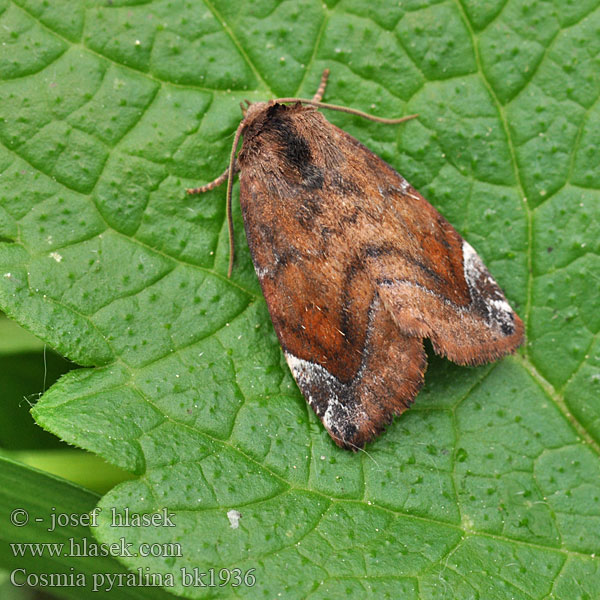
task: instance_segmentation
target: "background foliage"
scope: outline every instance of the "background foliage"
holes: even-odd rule
[[[257,569],[255,587],[213,590],[178,585],[172,592],[189,597],[343,597],[531,599],[600,598],[600,419],[599,282],[600,9],[598,1],[468,0],[384,2],[336,1],[84,1],[0,0],[0,309],[83,369],[71,370],[45,393],[33,411],[38,423],[61,438],[139,476],[117,486],[99,501],[105,515],[112,506],[150,513],[167,507],[176,513],[176,528],[112,529],[105,519],[94,533],[100,541],[180,541],[183,557],[124,558],[127,567],[178,573],[181,567]],[[324,66],[333,70],[325,100],[390,117],[416,112],[420,118],[396,128],[335,113],[327,116],[382,156],[417,186],[477,249],[527,324],[528,343],[519,355],[480,369],[459,368],[432,356],[424,389],[413,408],[362,454],[338,451],[307,407],[285,366],[250,262],[236,203],[237,261],[232,281],[226,278],[227,245],[222,188],[199,198],[186,197],[182,189],[211,180],[225,168],[241,100],[313,93]],[[46,485],[23,468],[22,495]],[[227,511],[241,511],[240,528],[231,529]],[[15,406],[16,388],[7,385],[2,400]],[[87,570],[108,568],[90,559]]]

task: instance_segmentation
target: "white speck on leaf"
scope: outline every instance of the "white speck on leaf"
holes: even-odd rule
[[[48,255],[52,258],[58,263],[60,263],[63,259],[62,255],[56,252],[52,252]]]
[[[227,516],[229,520],[231,529],[236,529],[239,527],[239,523],[241,516],[242,516],[240,512],[234,509],[227,511]]]

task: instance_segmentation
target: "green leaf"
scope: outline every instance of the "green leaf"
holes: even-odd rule
[[[118,486],[99,502],[105,516],[111,507],[140,512],[173,511],[175,527],[114,528],[104,519],[96,533],[101,541],[180,542],[182,556],[123,557],[126,566],[177,575],[176,592],[183,596],[436,598],[591,598],[600,597],[600,367],[599,328],[600,174],[596,152],[600,142],[600,2],[407,1],[403,2],[317,1],[85,3],[22,0],[0,3],[0,307],[61,354],[86,367],[64,375],[34,408],[36,421],[62,438],[140,476]],[[419,119],[394,128],[335,113],[326,116],[381,155],[419,188],[478,250],[527,325],[528,342],[519,355],[482,368],[460,368],[432,356],[424,388],[413,407],[360,455],[337,450],[302,398],[285,365],[251,265],[237,203],[234,207],[237,259],[232,280],[226,278],[228,254],[223,189],[188,198],[183,188],[208,182],[225,169],[241,100],[314,93],[324,66],[333,70],[325,100],[390,117],[418,112]],[[204,588],[180,580],[181,569],[254,569],[255,586]],[[232,528],[228,511],[241,512],[238,528]]]

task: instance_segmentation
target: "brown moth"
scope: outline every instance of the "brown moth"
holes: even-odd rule
[[[523,342],[524,326],[473,248],[456,231],[401,175],[350,135],[327,121],[317,108],[333,108],[382,122],[397,123],[407,119],[382,119],[342,107],[320,103],[328,75],[325,70],[318,92],[312,100],[284,98],[242,106],[244,117],[236,133],[228,171],[208,185],[187,191],[192,194],[206,191],[228,179],[228,218],[231,233],[231,193],[234,174],[240,172],[240,202],[250,251],[272,321],[291,371],[302,393],[338,446],[356,450],[375,437],[394,417],[410,407],[423,382],[426,360],[422,338],[430,338],[435,352],[461,365],[476,365],[492,361],[514,351]],[[236,150],[241,135],[244,143],[236,159]],[[230,271],[234,256],[231,244]]]

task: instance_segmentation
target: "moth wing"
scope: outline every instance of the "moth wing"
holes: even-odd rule
[[[508,303],[503,293],[474,249],[457,232],[448,221],[403,178],[380,158],[346,133],[340,130],[353,161],[370,171],[369,183],[361,187],[384,210],[370,211],[351,235],[383,303],[400,330],[407,335],[431,339],[435,352],[457,363],[473,365],[486,363],[512,352],[523,342],[524,324]]]
[[[285,227],[268,228],[264,213],[254,210],[245,215],[246,230],[256,269],[273,324],[291,371],[302,393],[337,445],[354,450],[360,448],[378,434],[394,417],[408,408],[422,385],[426,359],[421,339],[405,335],[399,330],[364,271],[358,270],[355,277],[346,277],[340,267],[348,258],[335,253],[325,256],[317,256],[294,249],[293,238],[286,238]]]
[[[342,355],[352,352],[361,352],[362,359],[351,378],[336,377],[324,366],[328,361],[318,361],[300,358],[288,347],[284,352],[291,371],[300,389],[336,444],[349,449],[358,449],[377,435],[393,418],[406,410],[413,401],[423,382],[426,360],[421,339],[404,335],[399,331],[378,297],[374,296],[371,305],[368,309],[369,321],[366,341],[360,349],[349,344],[342,351]],[[279,329],[282,346],[286,348],[286,329]]]
[[[465,365],[489,361],[514,350],[522,341],[524,327],[473,250],[431,205],[388,165],[351,136],[327,122],[321,114],[311,109],[275,104],[256,109],[243,134],[244,142],[240,155],[240,199],[249,248],[277,335],[297,384],[337,445],[356,449],[374,437],[395,415],[404,411],[413,400],[422,383],[426,362],[421,339],[429,336],[437,352]]]
[[[293,375],[301,391],[338,446],[353,449],[360,448],[384,428],[395,414],[400,414],[411,404],[423,382],[426,360],[421,339],[407,335],[400,331],[382,301],[366,270],[357,263],[354,248],[344,238],[347,229],[335,226],[339,215],[335,205],[343,201],[338,191],[323,179],[318,168],[303,163],[304,173],[290,165],[300,144],[295,122],[288,119],[282,126],[273,118],[261,129],[261,135],[271,127],[281,137],[285,132],[284,142],[264,140],[254,151],[252,136],[244,140],[246,152],[255,151],[257,156],[247,165],[243,148],[241,153],[240,200],[249,248],[274,327]],[[281,171],[281,177],[274,182],[270,170]],[[291,151],[283,143],[293,136],[294,143]]]

